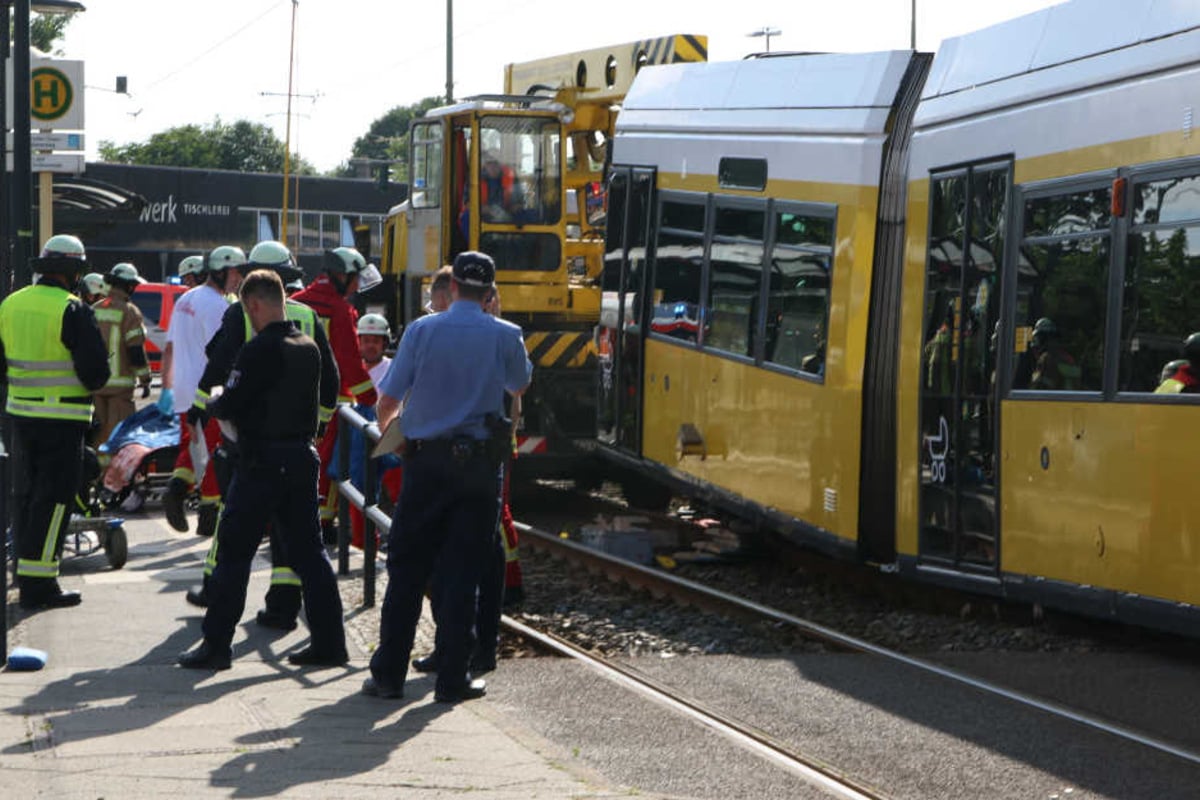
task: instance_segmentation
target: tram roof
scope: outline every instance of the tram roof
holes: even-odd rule
[[[919,112],[918,125],[945,118],[1008,105],[1196,61],[1200,36],[1200,3],[1180,0],[1073,0],[942,42],[923,90],[923,105],[938,98],[945,100]]]
[[[911,51],[885,51],[869,53],[809,54],[723,62],[669,64],[641,71],[635,79],[616,122],[618,129],[685,129],[689,128],[796,129],[825,133],[882,131],[912,55]]]

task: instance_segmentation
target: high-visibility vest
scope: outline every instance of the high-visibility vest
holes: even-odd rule
[[[318,320],[315,311],[303,304],[287,300],[285,304],[285,311],[287,319],[296,323],[304,334],[310,338],[314,337],[314,330]],[[245,341],[249,341],[253,338],[254,333],[249,315],[243,308],[243,314],[245,322]]]
[[[11,415],[89,423],[94,415],[91,394],[76,375],[71,353],[61,341],[63,316],[70,302],[83,302],[60,287],[37,285],[24,288],[8,297],[0,306],[0,337],[3,341],[7,360],[8,395],[6,409]]]

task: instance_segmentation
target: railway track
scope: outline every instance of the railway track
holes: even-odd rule
[[[899,664],[994,697],[1169,756],[1192,765],[1200,765],[1200,753],[1139,730],[937,664],[848,635],[827,626],[655,569],[648,568],[576,543],[556,534],[518,523],[523,543],[618,581],[673,601],[727,616],[768,621],[772,625],[785,626],[838,651],[865,654],[893,664]],[[614,678],[690,715],[733,738],[773,762],[784,764],[799,774],[812,774],[814,782],[828,781],[849,793],[843,796],[878,797],[877,791],[825,764],[768,737],[759,737],[753,728],[674,694],[670,688],[639,676],[635,669],[603,658],[556,636],[505,616],[505,628],[558,653],[583,660]]]

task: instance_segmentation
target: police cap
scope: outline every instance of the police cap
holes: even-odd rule
[[[495,280],[495,265],[493,259],[487,254],[476,251],[466,251],[458,255],[453,262],[452,273],[453,279],[460,284],[479,287],[491,287]]]

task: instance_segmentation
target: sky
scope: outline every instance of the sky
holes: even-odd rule
[[[388,110],[445,92],[446,3],[430,0],[339,0],[83,0],[87,10],[73,18],[60,45],[62,57],[84,61],[87,158],[96,161],[100,142],[144,142],[155,133],[180,125],[247,120],[270,126],[282,140],[288,140],[289,51],[295,17],[290,147],[323,172],[349,159],[354,141]],[[909,48],[912,0],[848,0],[784,3],[774,0],[743,0],[731,5],[670,0],[608,0],[602,3],[569,3],[558,0],[453,0],[455,97],[501,92],[505,64],[677,33],[708,35],[710,61],[734,60],[764,48],[764,38],[747,35],[766,26],[780,33],[771,38],[771,50],[855,52]],[[1061,0],[917,0],[917,47],[932,52],[942,40],[1055,4]],[[117,75],[128,78],[128,95],[114,92]]]

